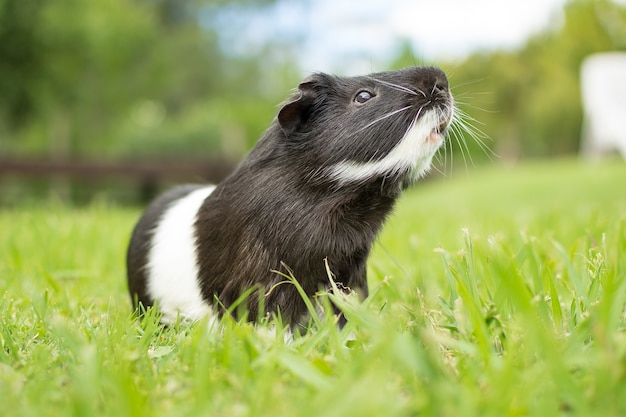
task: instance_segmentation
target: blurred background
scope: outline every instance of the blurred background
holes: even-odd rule
[[[283,0],[0,0],[0,205],[12,205],[24,200],[54,197],[80,204],[103,197],[124,203],[141,203],[172,182],[218,180],[252,147],[301,78],[316,70],[351,75],[393,69],[419,64],[438,65],[448,73],[457,100],[496,157],[468,137],[467,148],[455,145],[455,167],[466,169],[461,151],[472,156],[466,164],[511,163],[524,159],[572,156],[579,152],[583,117],[580,87],[580,68],[585,57],[597,52],[626,50],[626,2],[603,0],[539,0],[508,2],[495,0],[381,1]]]

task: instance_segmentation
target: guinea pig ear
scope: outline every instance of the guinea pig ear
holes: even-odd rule
[[[278,114],[278,123],[287,137],[294,132],[307,121],[312,106],[319,95],[319,91],[318,87],[322,78],[318,75],[314,75],[305,79],[298,87],[299,95],[287,102],[280,110]]]

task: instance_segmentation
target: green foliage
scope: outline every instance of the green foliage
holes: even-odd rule
[[[41,46],[41,41],[31,27],[38,26],[41,16],[35,1],[1,0],[0,8],[0,95],[3,99],[0,103],[0,116],[9,123],[14,124],[21,122],[25,114],[32,112],[33,102],[32,91],[29,85],[38,79],[41,69],[41,57],[38,51]]]
[[[265,128],[271,119],[266,111],[243,111],[233,118],[233,106],[254,101],[256,108],[273,110],[274,104],[282,99],[287,87],[279,88],[280,96],[267,95],[257,57],[253,52],[245,59],[229,57],[218,45],[218,36],[213,27],[200,25],[197,15],[207,4],[195,1],[106,0],[101,2],[69,1],[23,2],[19,0],[1,0],[0,5],[0,131],[0,151],[17,155],[92,156],[171,155],[172,148],[184,156],[196,155],[202,138],[207,142],[204,152],[229,147],[230,136],[223,133],[236,124],[244,143],[235,146],[238,154],[243,153]],[[218,8],[232,3],[243,9],[268,2],[229,1],[210,7]],[[274,82],[282,85],[283,79]]]
[[[308,333],[285,340],[282,325],[272,331],[267,323],[257,327],[227,319],[211,332],[205,323],[160,328],[152,310],[142,320],[132,319],[124,279],[124,249],[138,212],[101,203],[83,209],[69,208],[57,204],[0,211],[0,278],[3,284],[0,305],[0,404],[14,416],[126,415],[307,416],[453,415],[474,416],[617,416],[626,413],[626,345],[624,311],[626,296],[626,199],[621,193],[624,164],[589,165],[554,161],[549,164],[528,165],[514,169],[488,168],[457,177],[421,184],[404,196],[375,248],[369,264],[372,295],[366,302],[341,301],[350,324],[340,331],[329,314],[313,325]]]

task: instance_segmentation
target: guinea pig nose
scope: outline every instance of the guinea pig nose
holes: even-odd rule
[[[423,93],[424,97],[428,96],[444,94],[448,93],[449,87],[448,80],[445,73],[440,68],[434,67],[416,67],[415,76],[416,74],[415,87]]]
[[[447,92],[449,87],[447,78],[445,76],[443,77],[438,76],[435,81],[433,89],[434,92],[438,92],[443,93]]]

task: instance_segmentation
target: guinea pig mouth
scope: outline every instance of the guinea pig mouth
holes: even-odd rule
[[[436,128],[433,128],[430,133],[429,137],[427,139],[428,143],[429,142],[435,143],[443,141],[443,137]]]
[[[450,123],[450,120],[447,119],[442,122],[436,127],[433,130],[440,134],[445,134]]]
[[[427,140],[431,142],[441,142],[444,140],[444,136],[446,132],[449,125],[449,121],[447,120],[442,122],[437,126],[433,127]]]

